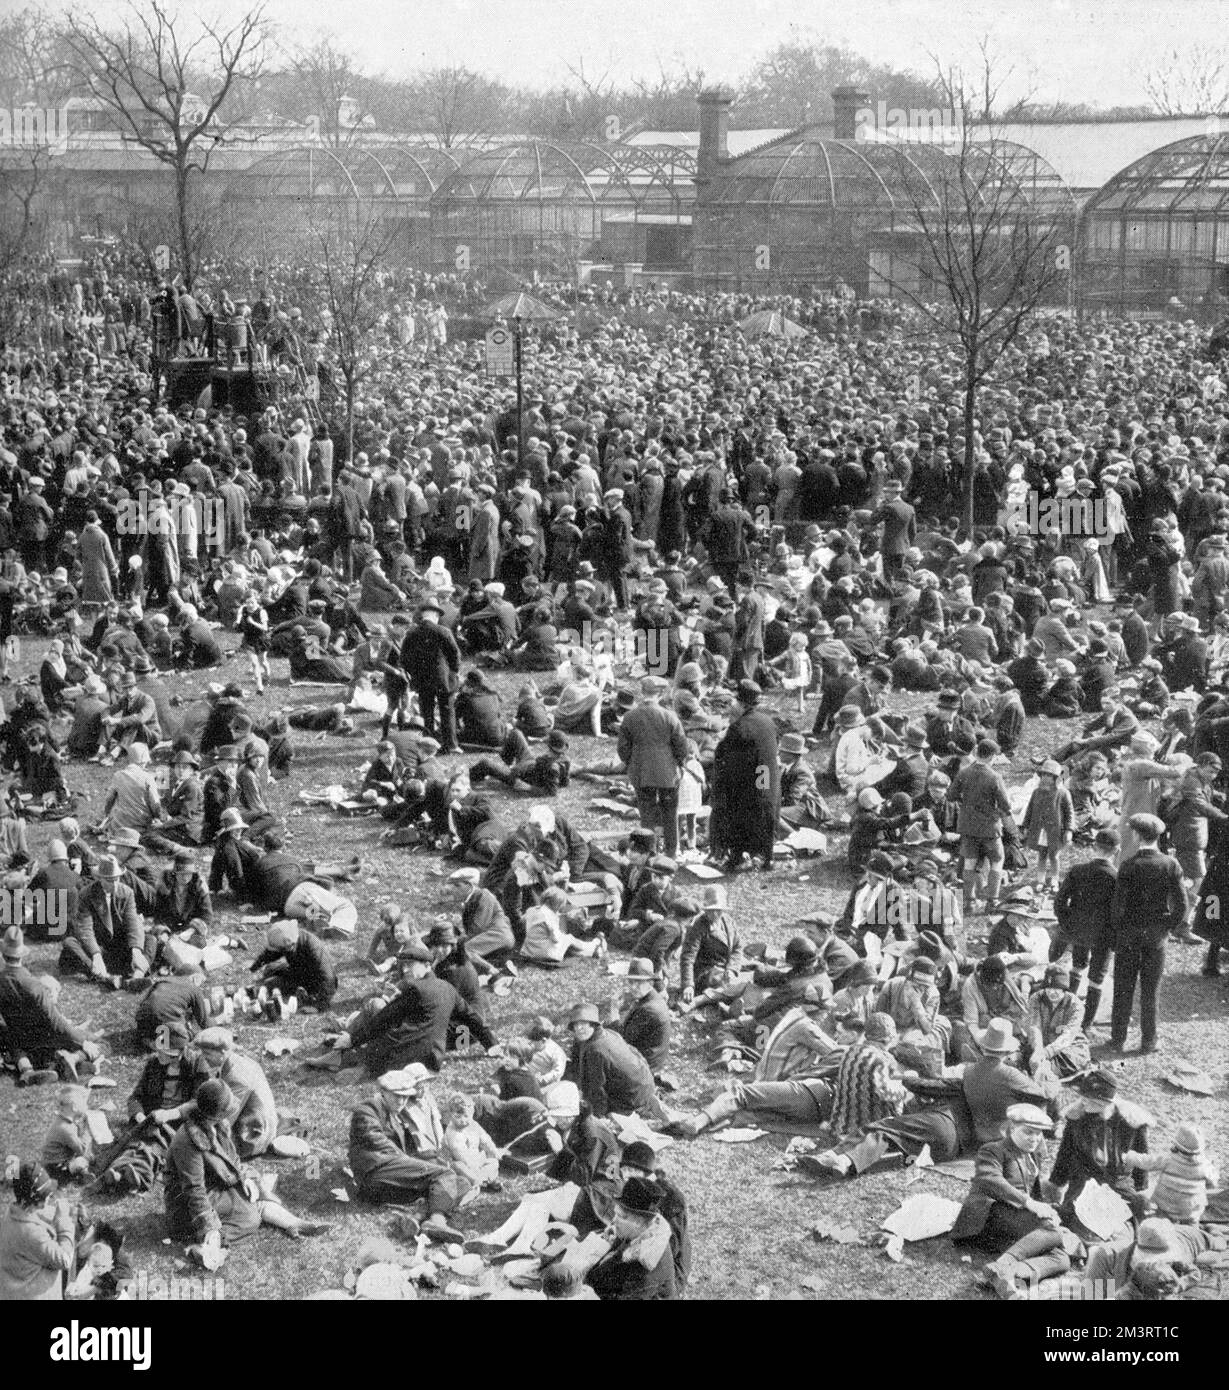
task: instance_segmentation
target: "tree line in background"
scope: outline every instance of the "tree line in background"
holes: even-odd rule
[[[298,46],[279,40],[257,6],[230,28],[174,13],[156,0],[134,0],[128,17],[106,26],[74,8],[62,16],[32,5],[0,19],[0,103],[50,106],[90,93],[105,73],[99,64],[130,38],[148,48],[160,36],[177,38],[183,77],[210,106],[222,85],[226,86],[212,118],[227,124],[256,120],[301,123],[314,116],[324,141],[343,145],[363,128],[422,136],[447,148],[474,141],[526,133],[555,140],[603,140],[641,130],[690,130],[696,127],[695,96],[710,78],[700,69],[677,65],[627,82],[581,61],[562,62],[559,83],[543,91],[520,85],[462,66],[448,65],[397,78],[365,71],[335,38],[328,35]],[[847,48],[792,41],[764,54],[735,85],[734,125],[745,128],[796,127],[831,119],[831,90],[854,83],[900,107],[936,107],[945,97],[945,71],[936,55],[923,55],[931,75],[873,63]],[[975,109],[979,118],[1015,119],[1212,112],[1229,107],[1229,61],[1224,50],[1202,47],[1162,54],[1143,82],[1151,105],[1110,110],[1084,104],[1048,104],[1038,99],[1035,82],[1015,82],[1025,92],[1008,105],[998,97],[1012,64],[983,40]],[[236,36],[247,31],[238,75],[223,83]],[[148,66],[155,89],[162,76],[156,62]]]

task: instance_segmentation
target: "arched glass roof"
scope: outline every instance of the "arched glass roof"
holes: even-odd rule
[[[630,205],[639,210],[675,210],[691,197],[695,166],[694,152],[680,148],[579,142],[566,144],[532,140],[495,147],[475,154],[441,183],[434,196],[436,204],[589,202],[593,205],[611,203]]]
[[[1223,213],[1229,206],[1229,135],[1211,133],[1181,140],[1151,152],[1118,172],[1088,201],[1086,215],[1129,213],[1132,217],[1149,216],[1205,218]]]
[[[335,149],[320,145],[293,146],[259,158],[231,182],[249,190],[252,180],[260,181],[262,197],[283,198],[428,199],[444,179],[459,167],[457,159],[445,150],[428,146],[404,144],[352,145]]]
[[[1003,181],[1027,203],[1070,213],[1075,208],[1072,196],[1055,170],[1033,152],[1013,142],[991,139],[948,147],[943,142],[838,140],[827,137],[822,129],[801,129],[748,153],[716,170],[705,198],[709,205],[814,208],[836,212],[909,215],[920,209],[938,207],[958,175],[962,156],[969,172],[967,183],[976,189]]]

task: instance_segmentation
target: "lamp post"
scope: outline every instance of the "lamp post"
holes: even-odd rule
[[[513,319],[514,329],[514,344],[516,379],[517,413],[517,462],[518,470],[523,460],[524,437],[523,430],[523,374],[522,370],[523,356],[522,319],[516,315]]]

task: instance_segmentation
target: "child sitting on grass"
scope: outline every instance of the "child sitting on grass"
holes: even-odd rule
[[[456,1094],[447,1103],[447,1122],[444,1139],[444,1154],[457,1170],[475,1186],[498,1182],[499,1152],[489,1134],[476,1122],[474,1101],[467,1094]]]
[[[61,1088],[57,1098],[56,1116],[47,1132],[42,1153],[42,1162],[47,1171],[60,1182],[65,1182],[88,1174],[93,1150],[93,1141],[86,1122],[88,1103],[88,1090],[83,1086],[69,1085]]]
[[[1204,1136],[1197,1126],[1185,1124],[1179,1127],[1169,1154],[1152,1155],[1131,1151],[1123,1156],[1125,1168],[1156,1172],[1157,1176],[1150,1197],[1158,1215],[1176,1223],[1198,1225],[1206,1209],[1208,1192],[1219,1184],[1218,1171],[1206,1156]]]

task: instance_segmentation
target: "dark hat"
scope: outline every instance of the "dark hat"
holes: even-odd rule
[[[418,941],[411,940],[400,947],[398,954],[398,960],[404,960],[415,961],[428,964],[432,963],[433,957],[427,948]]]
[[[762,694],[761,688],[756,682],[749,680],[740,680],[737,686],[737,699],[742,704],[749,707],[757,706]]]
[[[652,857],[648,863],[648,867],[651,872],[673,875],[677,870],[677,864],[675,860],[663,853]]]
[[[633,1167],[649,1173],[655,1173],[657,1166],[656,1152],[648,1143],[641,1141],[633,1141],[623,1148],[620,1158],[621,1165]]]
[[[795,965],[808,964],[816,960],[819,953],[818,948],[814,941],[808,936],[799,935],[790,939],[785,948],[785,959],[788,964]]]
[[[219,1079],[210,1079],[199,1087],[194,1097],[197,1116],[207,1121],[215,1121],[229,1117],[238,1108],[234,1094],[226,1083]]]
[[[871,854],[867,862],[867,872],[890,876],[894,871],[894,865],[892,859],[885,852],[877,851]]]
[[[782,754],[799,755],[806,753],[806,743],[804,737],[797,733],[788,733],[781,738],[779,744],[779,750]]]
[[[583,1003],[573,1007],[568,1016],[568,1025],[579,1022],[586,1022],[596,1025],[600,1023],[600,1015],[596,1005]]]
[[[918,956],[910,964],[909,971],[910,975],[924,975],[931,978],[937,975],[935,961],[927,956]]]
[[[842,986],[846,988],[861,985],[869,985],[877,982],[877,975],[874,967],[867,960],[857,960],[841,977]]]
[[[620,1206],[629,1212],[645,1215],[653,1215],[659,1211],[665,1196],[664,1190],[655,1180],[632,1177],[625,1183],[617,1199]]]
[[[1116,1096],[1118,1087],[1117,1079],[1111,1071],[1103,1068],[1098,1069],[1077,1075],[1070,1083],[1078,1094],[1092,1100],[1103,1101],[1111,1100]]]
[[[939,693],[937,700],[937,706],[941,709],[949,709],[958,710],[961,706],[961,698],[957,692],[950,690],[944,690]]]
[[[434,598],[428,598],[419,604],[418,611],[421,614],[428,612],[434,612],[442,616],[443,610],[439,603]]]
[[[548,734],[546,742],[549,750],[559,752],[564,751],[570,746],[566,735],[559,731],[553,731]]]

